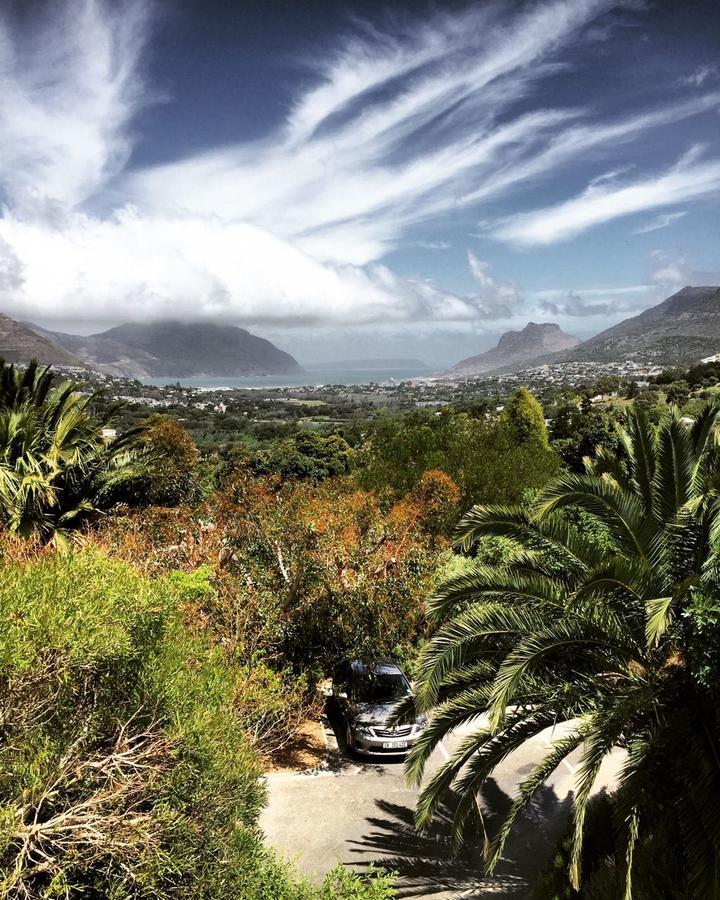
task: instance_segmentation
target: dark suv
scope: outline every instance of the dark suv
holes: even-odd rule
[[[417,717],[414,722],[400,725],[391,725],[388,721],[393,710],[399,702],[410,694],[411,686],[406,676],[396,664],[388,660],[380,660],[371,664],[355,661],[346,663],[337,670],[333,683],[333,693],[339,705],[345,724],[348,750],[369,755],[405,754],[418,739],[425,724],[425,717]]]

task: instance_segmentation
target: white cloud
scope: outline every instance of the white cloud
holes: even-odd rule
[[[0,246],[0,277],[5,271],[16,277],[5,291],[0,281],[2,307],[11,314],[115,321],[118,303],[131,308],[137,318],[177,317],[194,318],[207,316],[246,323],[402,321],[415,319],[468,320],[478,313],[472,301],[439,290],[426,283],[402,280],[384,266],[334,268],[321,265],[288,243],[255,226],[244,223],[227,224],[198,217],[141,216],[128,207],[102,223],[81,213],[71,213],[62,229],[48,229],[44,223],[5,216],[0,227],[5,239]]]
[[[702,86],[705,82],[716,80],[720,75],[720,67],[716,64],[707,64],[698,67],[688,75],[680,78],[679,83],[683,85],[698,87]]]
[[[416,243],[417,246],[428,250],[443,250],[450,249],[452,243],[441,240],[418,240]]]
[[[643,282],[634,285],[569,289],[553,289],[530,292],[527,296],[527,303],[530,309],[542,315],[548,314],[569,322],[570,329],[574,328],[573,320],[582,319],[583,328],[591,333],[622,319],[634,316],[651,306],[660,302],[687,285],[716,284],[720,281],[720,271],[702,271],[695,267],[687,253],[679,248],[654,249],[648,256],[646,276]]]
[[[462,320],[483,313],[486,303],[441,291],[426,283],[402,280],[377,262],[410,226],[454,204],[451,186],[495,160],[504,149],[529,142],[573,113],[541,110],[496,127],[496,117],[527,91],[529,82],[545,75],[543,58],[607,5],[609,0],[556,0],[508,19],[499,5],[436,17],[409,30],[383,34],[366,29],[347,40],[318,76],[317,85],[300,94],[284,127],[257,144],[232,146],[114,179],[112,197],[123,198],[114,213],[103,219],[82,210],[89,197],[96,203],[108,181],[122,171],[130,152],[131,116],[150,98],[138,75],[150,7],[141,0],[116,5],[102,0],[68,0],[52,9],[42,29],[22,34],[4,21],[0,31],[0,93],[4,99],[0,133],[0,180],[8,205],[0,221],[3,265],[14,276],[3,280],[3,307],[29,317],[116,319],[120,316],[211,315],[247,322]],[[446,116],[429,152],[419,150],[419,135],[432,128],[440,108]]]
[[[720,283],[720,270],[700,270],[692,261],[687,252],[682,249],[675,247],[673,248],[659,248],[651,252],[647,280],[663,298],[685,286],[692,285],[715,285]]]
[[[560,169],[571,161],[586,156],[589,152],[607,148],[616,148],[644,136],[650,130],[681,121],[707,111],[717,109],[720,105],[720,92],[714,92],[686,101],[666,105],[659,109],[630,116],[613,122],[569,123],[555,133],[545,146],[535,148],[536,152],[515,158],[494,172],[488,172],[481,185],[463,196],[461,201],[465,205],[475,204],[515,190],[524,183]],[[489,231],[493,223],[483,219],[477,226]],[[619,169],[600,176],[600,180],[617,177]]]
[[[510,283],[497,280],[489,272],[490,267],[488,263],[479,259],[472,251],[468,251],[468,260],[472,275],[477,287],[477,302],[481,303],[487,318],[511,318],[516,312],[521,297],[516,286]]]
[[[529,296],[529,300],[538,310],[540,314],[568,318],[582,318],[587,328],[587,319],[606,319],[611,316],[617,319],[638,313],[655,301],[658,293],[657,284],[641,284],[620,287],[576,289],[566,290],[553,289],[533,292]]]
[[[674,222],[686,216],[687,210],[677,211],[677,212],[661,214],[655,217],[643,226],[637,228],[631,233],[636,234],[645,234],[668,227]]]
[[[43,27],[30,33],[18,31],[0,11],[0,190],[6,205],[0,217],[0,299],[4,310],[27,318],[101,321],[160,316],[211,316],[248,324],[356,323],[426,321],[459,322],[521,314],[517,288],[490,275],[486,262],[468,257],[478,288],[467,298],[423,282],[403,279],[379,263],[408,232],[426,234],[428,221],[504,194],[594,150],[611,147],[718,105],[718,95],[699,96],[612,122],[592,122],[590,110],[526,108],[544,78],[560,70],[559,53],[577,33],[613,5],[612,0],[554,0],[523,6],[472,4],[465,13],[439,13],[427,21],[382,32],[356,23],[355,33],[327,52],[310,88],[300,89],[285,122],[260,141],[226,146],[139,171],[128,170],[133,115],[156,96],[140,78],[142,53],[151,23],[152,5],[142,0],[49,0]],[[628,190],[606,180],[590,187],[593,203]],[[678,181],[708,164],[695,162],[669,174]],[[424,247],[440,250],[445,242],[425,240]],[[88,210],[111,209],[103,218]]]
[[[142,0],[130,0],[117,7],[87,0],[67,1],[49,4],[39,19],[41,26],[31,34],[20,33],[0,17],[0,191],[14,207],[39,207],[47,214],[63,204],[79,204],[125,166],[131,146],[127,129],[131,116],[150,99],[137,73],[140,56],[150,32],[150,5]]]
[[[546,245],[569,239],[590,228],[617,218],[716,194],[720,189],[720,159],[699,161],[697,152],[691,151],[669,170],[653,178],[647,178],[622,186],[604,182],[589,185],[581,194],[557,205],[509,217],[495,226],[494,235],[503,240],[522,246]]]

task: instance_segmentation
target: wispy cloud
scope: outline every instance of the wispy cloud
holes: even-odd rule
[[[124,169],[131,146],[131,118],[150,94],[139,77],[148,6],[140,1],[117,5],[95,0],[65,0],[40,31],[18,34],[5,23],[0,34],[0,91],[3,97],[0,179],[8,205],[0,221],[4,266],[21,273],[22,285],[2,292],[4,308],[44,318],[62,308],[65,319],[84,317],[91,302],[95,319],[117,318],[120,307],[132,316],[213,315],[244,322],[340,320],[351,321],[427,319],[466,320],[482,313],[483,305],[424,283],[400,279],[377,262],[409,227],[453,205],[453,191],[510,148],[530,143],[576,112],[541,110],[498,125],[497,118],[547,72],[547,58],[580,27],[609,5],[608,0],[555,0],[509,18],[501,6],[487,5],[459,15],[439,15],[410,29],[385,34],[362,27],[341,44],[329,64],[316,73],[316,85],[299,95],[283,128],[259,143],[232,146],[114,179],[113,195],[123,205],[104,219],[90,214],[83,205]]]
[[[142,208],[182,207],[186,212],[250,221],[286,238],[322,261],[362,265],[385,254],[411,226],[462,204],[484,173],[496,171],[508,160],[528,152],[563,123],[580,115],[577,110],[542,109],[500,122],[502,116],[556,65],[548,57],[580,27],[609,5],[605,0],[554,0],[509,18],[499,6],[473,7],[463,15],[440,15],[411,33],[353,38],[321,74],[321,84],[298,100],[285,126],[259,144],[231,146],[131,175],[124,188]]]
[[[530,308],[539,312],[568,320],[582,318],[584,325],[594,325],[593,318],[600,327],[607,327],[608,317],[618,320],[622,318],[637,315],[645,309],[663,300],[686,285],[695,284],[716,284],[720,279],[720,271],[702,271],[693,265],[687,253],[676,249],[654,249],[648,256],[645,276],[642,283],[623,286],[583,288],[567,290],[552,289],[530,292],[527,296],[527,302]]]
[[[497,279],[490,274],[490,264],[479,259],[472,251],[468,251],[468,261],[472,275],[477,287],[476,300],[477,305],[481,304],[487,318],[511,318],[517,311],[517,307],[521,298],[517,286]]]
[[[140,58],[150,33],[151,5],[143,0],[134,0],[111,6],[86,0],[72,1],[48,4],[36,31],[20,32],[0,16],[0,192],[13,208],[73,206],[84,201],[125,166],[132,146],[127,126],[135,112],[153,98],[139,77]]]
[[[720,65],[714,64],[706,64],[698,67],[691,73],[678,79],[680,84],[688,86],[700,87],[708,81],[714,81],[720,78]]]
[[[450,242],[439,240],[418,240],[416,243],[417,246],[428,250],[447,250],[452,246]]]
[[[528,298],[543,315],[550,315],[554,317],[571,318],[606,317],[611,314],[617,317],[634,314],[646,307],[654,300],[657,293],[657,285],[649,283],[618,288],[599,288],[564,290],[548,290],[535,292]]]
[[[381,260],[408,235],[428,234],[428,224],[459,209],[476,209],[568,164],[642,138],[648,131],[717,107],[720,95],[693,91],[693,97],[603,122],[588,108],[547,106],[539,87],[567,66],[564,49],[614,4],[611,0],[548,0],[533,4],[473,4],[465,11],[380,30],[360,22],[323,57],[328,62],[310,69],[285,121],[260,141],[232,144],[142,170],[128,169],[135,113],[157,97],[142,78],[142,56],[152,24],[152,5],[142,0],[69,0],[48,2],[42,28],[20,32],[0,13],[0,190],[5,205],[0,218],[0,299],[3,309],[28,317],[84,319],[90,306],[96,321],[124,316],[211,316],[244,323],[466,321],[520,313],[517,288],[490,275],[487,264],[470,255],[476,288],[468,297],[395,275]],[[701,196],[718,177],[720,163],[693,159],[660,176],[619,186],[623,171],[591,185],[579,198],[502,222],[496,232],[505,239],[526,245],[563,239],[608,218]],[[425,248],[440,249],[445,243],[425,238]]]
[[[720,159],[698,160],[699,153],[695,150],[687,154],[674,166],[659,175],[619,186],[613,181],[592,182],[581,194],[559,204],[509,217],[495,227],[494,236],[521,246],[546,245],[569,239],[590,228],[621,217],[716,194],[720,189]]]
[[[716,269],[710,271],[698,269],[691,260],[687,252],[676,248],[660,248],[651,252],[649,261],[648,282],[655,287],[662,298],[686,285],[711,285],[720,283],[720,270]]]
[[[661,214],[655,217],[646,224],[633,230],[632,234],[645,234],[668,227],[674,222],[686,216],[688,212],[685,210],[674,212]]]

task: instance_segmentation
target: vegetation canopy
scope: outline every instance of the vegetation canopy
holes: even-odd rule
[[[468,553],[488,536],[503,537],[509,548],[502,563],[491,565],[478,561],[440,587],[429,607],[438,629],[422,654],[414,703],[432,714],[426,731],[407,762],[409,777],[419,783],[431,752],[451,729],[466,724],[472,732],[424,787],[417,809],[417,824],[426,827],[451,784],[462,796],[452,825],[455,846],[478,818],[477,793],[498,765],[523,742],[554,725],[550,751],[523,783],[501,827],[485,844],[488,869],[495,867],[513,824],[565,758],[580,747],[573,804],[573,824],[568,861],[570,882],[577,890],[582,877],[583,843],[588,803],[602,765],[614,748],[622,747],[623,757],[614,804],[614,871],[618,884],[611,896],[659,896],[633,885],[636,855],[650,843],[674,835],[664,848],[689,897],[716,897],[720,839],[720,723],[718,719],[718,577],[720,573],[720,404],[707,404],[690,425],[673,410],[654,428],[640,411],[630,411],[619,433],[620,449],[616,454],[599,448],[584,474],[563,474],[542,491],[530,508],[476,505],[459,523],[456,544]],[[568,520],[569,509],[582,510],[581,525]]]

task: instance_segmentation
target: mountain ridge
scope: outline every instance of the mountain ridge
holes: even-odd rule
[[[691,365],[720,352],[720,286],[709,285],[705,286],[686,286],[665,299],[635,316],[624,319],[609,328],[569,349],[542,353],[519,360],[501,361],[496,357],[498,364],[479,373],[485,375],[497,375],[548,365],[568,364],[578,362],[606,363],[631,361],[643,364],[672,367]],[[464,372],[456,370],[465,360],[445,372],[442,377],[462,376]],[[497,347],[479,356],[486,357],[496,351]]]
[[[112,376],[147,377],[176,377],[203,376],[214,377],[292,373],[303,371],[293,356],[278,348],[271,342],[237,326],[206,322],[184,323],[173,319],[146,323],[130,322],[87,336],[48,331],[37,326],[31,327],[66,350],[82,359],[93,368]]]
[[[658,362],[664,365],[680,365],[691,364],[720,350],[720,286],[686,286],[666,299],[635,316],[626,319],[588,339],[568,355],[575,361],[615,362],[625,360],[630,353],[639,362]]]
[[[43,365],[58,365],[75,368],[89,368],[82,360],[50,338],[47,333],[39,333],[35,329],[0,312],[0,358],[10,363],[28,364],[33,358]]]
[[[581,344],[579,339],[562,331],[557,323],[542,323],[528,322],[524,328],[518,331],[509,331],[501,335],[495,347],[482,353],[464,359],[449,368],[443,375],[452,376],[471,377],[482,374],[486,374],[501,368],[517,365],[542,353],[555,353]]]

